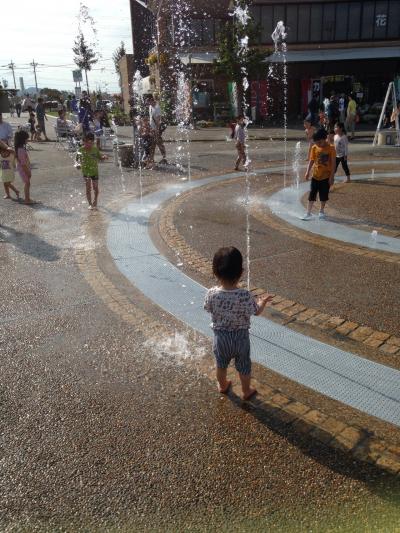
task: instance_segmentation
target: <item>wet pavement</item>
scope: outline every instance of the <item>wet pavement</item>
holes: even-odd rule
[[[34,164],[31,196],[42,203],[30,208],[9,200],[1,202],[0,221],[1,300],[0,305],[0,416],[2,443],[0,490],[0,526],[5,531],[305,531],[396,531],[399,513],[400,485],[394,478],[299,436],[252,408],[219,396],[197,364],[211,348],[204,338],[194,342],[192,334],[139,295],[115,269],[105,249],[103,231],[112,212],[139,192],[139,175],[128,171],[121,177],[110,160],[101,167],[100,213],[89,213],[84,202],[84,188],[78,172],[73,169],[68,155],[53,144],[42,144],[29,153]],[[206,212],[201,198],[191,204],[198,234],[196,246],[211,253],[213,246],[224,244],[212,235],[217,232],[227,241],[231,230],[222,215],[240,219],[240,203],[220,205],[214,214]],[[232,148],[196,144],[191,158],[198,175],[231,168]],[[142,313],[137,326],[122,320],[95,288],[103,276]],[[182,178],[169,169],[143,175],[143,188],[145,192]],[[89,283],[76,262],[77,253],[86,258],[96,256],[98,271],[87,258]],[[162,322],[172,336],[160,342],[154,329]],[[254,159],[261,163],[270,146],[259,146]],[[224,199],[240,196],[240,187],[224,190]],[[301,245],[283,240],[287,256]],[[296,283],[281,282],[277,265],[274,273],[281,283],[296,291]],[[188,230],[192,214],[186,210],[186,223],[179,230]],[[328,258],[316,262],[326,269]],[[278,148],[267,156],[279,158]],[[300,266],[305,275],[308,263]],[[236,230],[244,227],[236,221]],[[328,300],[334,306],[333,293]],[[270,252],[273,239],[267,242]]]

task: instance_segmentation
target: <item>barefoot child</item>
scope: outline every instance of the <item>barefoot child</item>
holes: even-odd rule
[[[83,177],[86,183],[86,195],[90,209],[97,209],[97,204],[99,191],[98,184],[99,176],[98,161],[107,159],[107,156],[100,153],[99,149],[94,145],[95,141],[95,137],[93,133],[89,132],[84,136],[83,146],[78,149],[77,155],[77,159],[82,170]],[[91,191],[92,187],[94,192],[94,197],[93,202]]]
[[[340,164],[341,164],[346,176],[346,181],[349,182],[351,181],[350,172],[347,161],[348,155],[348,144],[349,144],[344,124],[345,123],[339,122],[335,124],[335,132],[334,141],[336,153],[336,162],[335,173],[336,173]]]
[[[325,215],[324,209],[329,197],[329,189],[333,182],[336,163],[336,154],[334,146],[330,145],[327,140],[328,135],[325,129],[320,129],[314,134],[313,139],[315,144],[312,148],[309,162],[304,179],[309,180],[309,176],[312,168],[313,172],[311,182],[311,188],[309,197],[307,213],[302,218],[302,220],[310,220],[312,217],[312,208],[318,193],[320,201],[320,207],[319,218],[324,219]]]
[[[33,202],[30,197],[31,166],[28,154],[26,147],[26,144],[29,138],[29,134],[23,130],[19,130],[15,133],[14,142],[14,147],[16,156],[17,164],[17,170],[24,184],[24,203],[28,205],[33,204]]]
[[[239,166],[241,162],[245,165],[247,160],[246,156],[245,145],[246,136],[245,129],[245,119],[243,115],[237,116],[237,123],[234,132],[234,137],[233,137],[236,142],[236,147],[238,155],[235,166],[235,171],[239,170]]]
[[[19,197],[19,191],[14,187],[12,183],[15,178],[15,156],[14,151],[4,145],[0,147],[0,175],[2,179],[4,187],[5,193],[4,199],[11,199],[10,190],[14,191],[18,199]]]
[[[220,393],[227,393],[232,383],[227,380],[227,368],[232,358],[235,358],[235,366],[240,378],[244,400],[250,399],[257,391],[250,387],[251,375],[250,344],[249,336],[250,320],[251,315],[259,315],[264,309],[266,304],[272,297],[267,295],[256,301],[249,291],[238,287],[238,284],[243,272],[243,258],[239,250],[233,247],[219,249],[213,257],[213,272],[220,284],[208,290],[205,298],[204,309],[212,315],[212,327],[214,331],[213,349],[217,367],[216,373]]]

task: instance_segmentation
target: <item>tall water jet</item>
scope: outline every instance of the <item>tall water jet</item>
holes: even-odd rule
[[[192,105],[191,84],[187,74],[190,67],[190,56],[188,49],[190,41],[189,7],[186,0],[177,0],[175,12],[174,37],[174,42],[176,53],[175,62],[177,66],[176,74],[176,92],[175,115],[177,126],[177,140],[176,163],[177,167],[181,172],[184,168],[185,150],[186,147],[187,171],[187,177],[190,182],[191,178],[190,143],[190,131],[192,116]],[[186,54],[182,54],[186,49]]]
[[[134,158],[138,165],[139,173],[140,199],[142,200],[143,195],[142,178],[143,150],[143,146],[141,138],[142,131],[141,130],[142,117],[145,112],[143,82],[142,75],[138,69],[134,75],[132,87],[134,102],[134,108],[135,108],[139,118],[139,123],[136,123],[137,117],[133,117],[134,124],[133,125],[133,134],[134,132],[133,146]]]
[[[245,32],[251,17],[248,5],[243,5],[239,0],[235,0],[233,15],[238,32],[238,59],[241,66],[243,96],[242,101],[243,114],[245,115],[245,144],[246,160],[244,165],[246,172],[245,210],[246,214],[246,258],[247,280],[247,288],[250,289],[250,254],[251,250],[250,225],[250,198],[251,186],[249,172],[249,168],[251,161],[249,156],[248,137],[248,132],[247,128],[251,121],[247,116],[247,112],[248,108],[246,95],[249,87],[248,74],[246,63],[249,50],[249,37]]]
[[[285,25],[283,21],[279,21],[271,37],[274,43],[275,53],[274,52],[275,59],[283,63],[283,72],[282,76],[283,90],[283,103],[284,107],[283,111],[284,127],[284,188],[286,187],[287,171],[287,126],[288,90],[287,67],[287,46],[285,41],[287,36]],[[270,73],[272,73],[272,65],[270,68]]]
[[[294,184],[297,189],[299,188],[300,180],[300,171],[301,149],[301,140],[296,143],[293,161],[293,170]]]

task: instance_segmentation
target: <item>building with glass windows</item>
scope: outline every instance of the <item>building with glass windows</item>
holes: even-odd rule
[[[260,118],[260,102],[263,109],[261,120],[268,117],[268,105],[263,101],[270,101],[269,94],[273,90],[267,78],[268,64],[285,61],[288,75],[289,117],[300,117],[307,112],[307,104],[314,92],[321,99],[332,94],[355,93],[361,104],[378,104],[382,102],[389,82],[400,74],[400,0],[253,0],[250,7],[253,20],[258,28],[258,35],[252,45],[264,50],[267,58],[265,70],[251,84],[251,106],[258,109],[252,115]],[[215,101],[221,103],[228,100],[228,80],[214,73],[213,62],[218,53],[218,40],[221,27],[228,20],[233,0],[130,0],[135,62],[147,74],[146,59],[155,54],[154,61],[158,68],[151,68],[150,76],[157,86],[157,78],[162,68],[160,57],[167,57],[173,49],[190,75],[194,91],[194,102],[198,110],[210,115],[210,109]],[[287,53],[285,57],[274,55],[271,34],[279,20],[283,20],[287,28]],[[177,29],[184,15],[186,32],[183,39]]]
[[[253,18],[260,27],[260,33],[257,45],[268,48],[270,44],[271,34],[278,20],[283,20],[287,28],[287,68],[289,79],[289,98],[291,115],[307,113],[307,104],[313,92],[317,92],[321,100],[333,93],[356,93],[359,103],[372,104],[382,102],[390,81],[400,74],[400,0],[338,0],[334,1],[314,0],[303,1],[299,0],[274,1],[268,0],[255,0],[251,8]],[[274,62],[274,56],[270,54],[269,58]]]

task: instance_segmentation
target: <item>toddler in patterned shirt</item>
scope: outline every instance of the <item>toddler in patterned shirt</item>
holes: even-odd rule
[[[249,332],[251,315],[260,315],[268,302],[273,297],[269,295],[261,296],[256,300],[249,291],[238,286],[241,277],[243,273],[243,260],[241,252],[236,247],[227,247],[218,249],[213,258],[213,272],[220,284],[208,290],[205,298],[204,309],[212,315],[212,328],[214,332],[213,350],[216,360],[216,374],[220,393],[226,394],[230,390],[231,382],[227,380],[227,368],[231,360],[235,359],[235,367],[239,375],[242,387],[243,399],[247,400],[256,394],[257,390],[251,387],[251,368]]]

